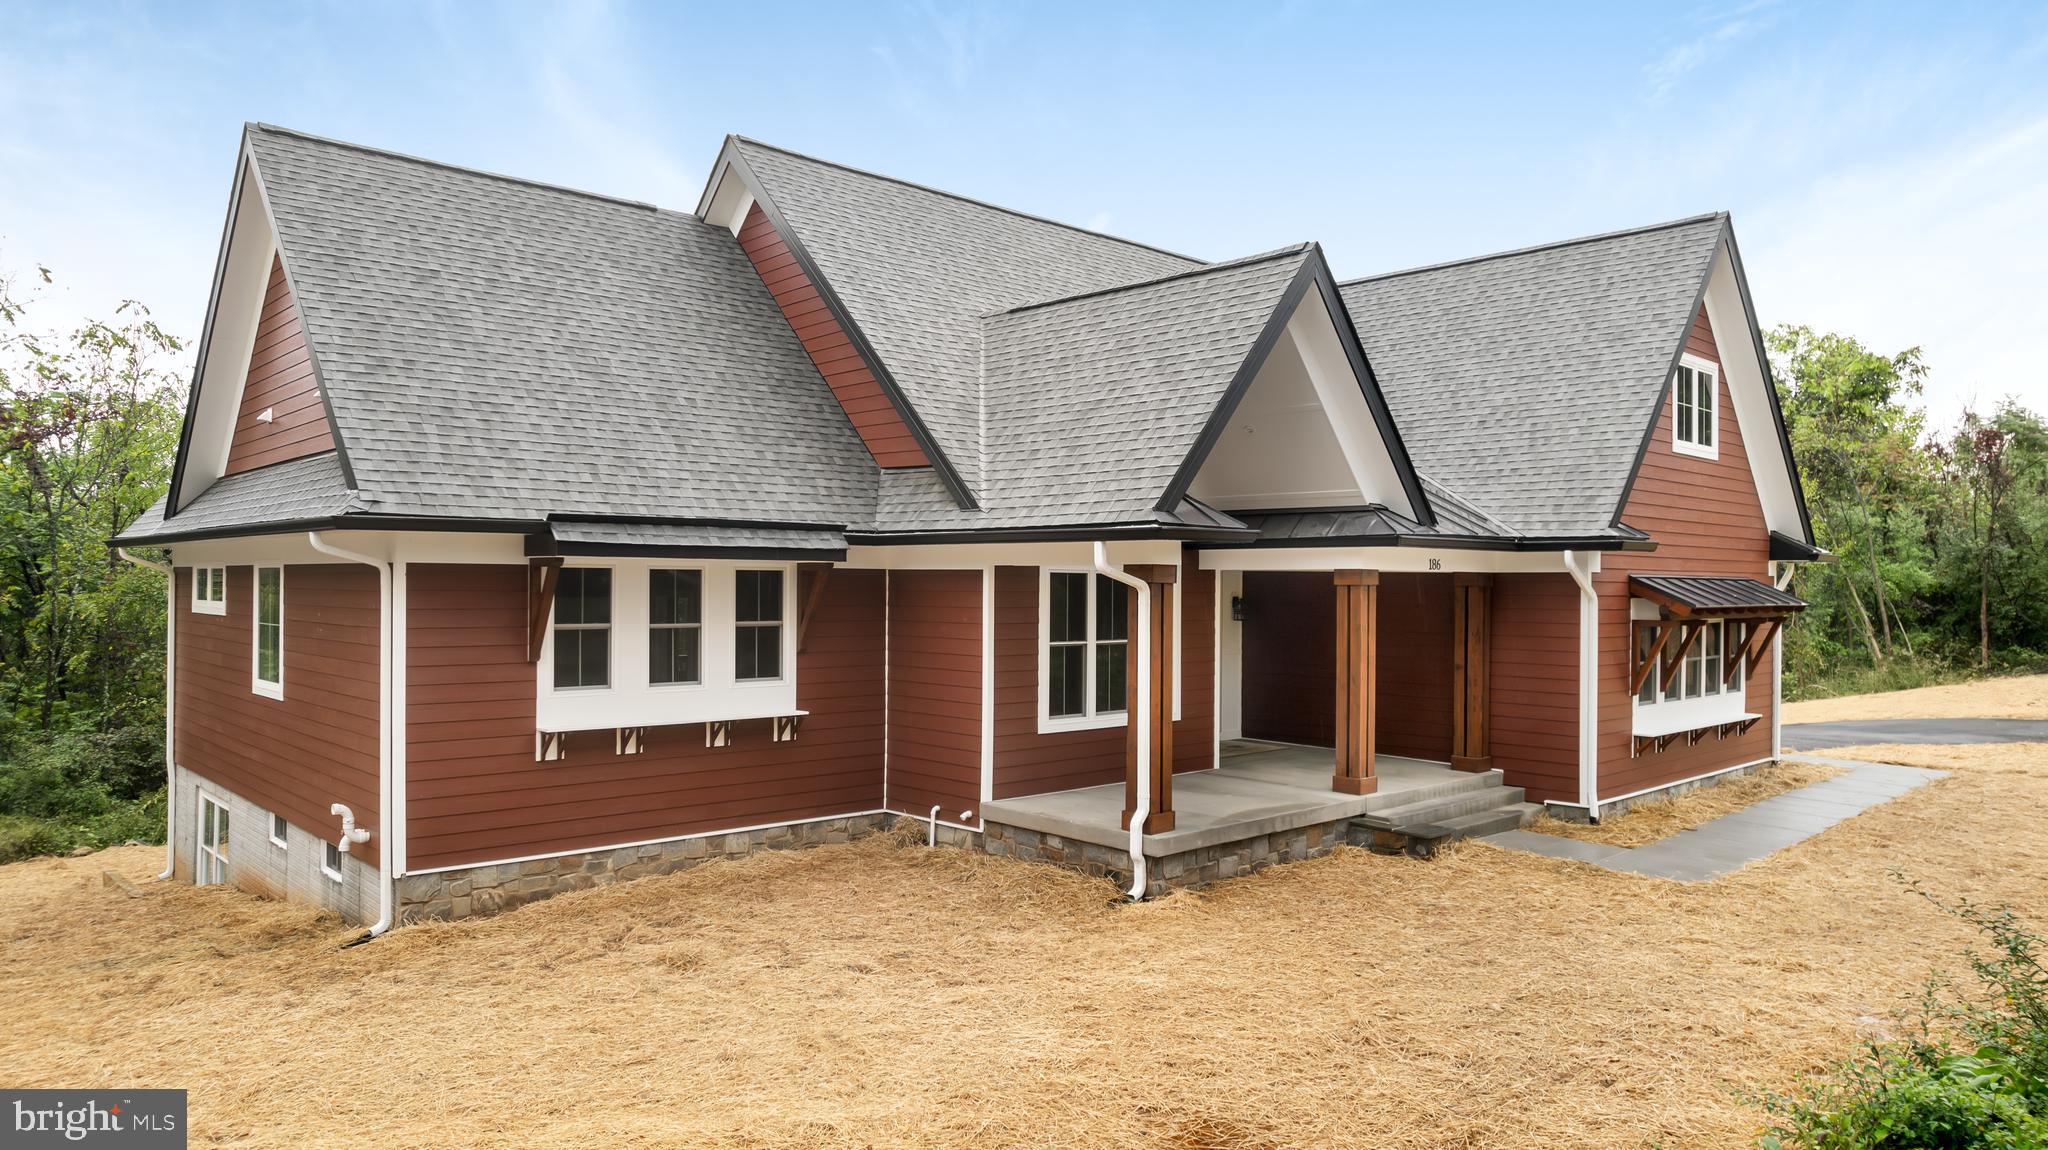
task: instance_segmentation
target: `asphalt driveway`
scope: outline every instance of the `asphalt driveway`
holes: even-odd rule
[[[1875,744],[1955,744],[2048,741],[2048,720],[2028,719],[1894,719],[1890,720],[1854,720],[1784,725],[1782,732],[1784,745],[1801,750]]]

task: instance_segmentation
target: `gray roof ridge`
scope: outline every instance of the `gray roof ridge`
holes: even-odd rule
[[[1415,472],[1419,480],[1450,500],[1458,504],[1460,508],[1483,520],[1505,537],[1524,537],[1526,533],[1510,525],[1475,501],[1431,475],[1417,468]]]
[[[398,160],[466,175],[515,184],[551,192],[667,214],[680,215],[695,220],[694,214],[665,209],[651,203],[438,160],[398,151],[324,136],[257,120],[246,125],[251,130],[292,137],[315,143]]]
[[[1484,254],[1406,268],[1340,281],[1338,286],[1342,287],[1532,254],[1585,244],[1594,243],[1729,218],[1729,213],[1725,210],[1601,233],[1591,234]]]
[[[986,314],[984,320],[1148,287],[1223,271],[1236,269],[1307,252],[1316,245],[1312,242],[1304,242],[1239,258],[1208,264],[1160,276],[1118,284],[1063,296],[1027,302]]]
[[[1141,249],[1200,265],[1207,261],[1165,248],[1094,229],[1009,207],[933,186],[805,153],[735,133],[732,139],[808,162],[834,168],[853,174],[883,181],[1039,223]]]

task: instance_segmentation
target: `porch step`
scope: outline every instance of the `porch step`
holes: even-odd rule
[[[1525,797],[1524,788],[1502,786],[1496,778],[1492,785],[1468,789],[1437,797],[1424,799],[1369,812],[1359,817],[1358,822],[1371,829],[1399,831],[1409,826],[1424,824],[1444,824],[1459,817],[1496,811],[1522,803]]]
[[[1526,827],[1543,810],[1539,804],[1520,802],[1495,810],[1477,812],[1442,821],[1438,825],[1453,832],[1452,838],[1478,837]]]
[[[1440,781],[1390,792],[1384,792],[1365,797],[1365,808],[1368,815],[1378,816],[1394,810],[1439,799],[1499,788],[1504,784],[1501,770],[1494,769],[1482,772],[1460,773]]]

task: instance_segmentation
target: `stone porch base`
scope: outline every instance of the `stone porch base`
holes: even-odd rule
[[[1369,833],[1346,818],[1209,845],[1159,857],[1148,856],[1147,898],[1176,889],[1196,889],[1224,879],[1257,872],[1275,864],[1325,855],[1340,844],[1371,845]],[[1126,889],[1131,881],[1131,861],[1128,851],[1009,825],[989,822],[980,838],[983,851],[997,856],[1052,863],[1109,880]]]
[[[637,846],[606,848],[539,859],[404,876],[398,883],[398,920],[403,923],[432,919],[449,920],[493,914],[555,895],[639,877],[688,869],[712,859],[744,857],[763,850],[792,849],[850,841],[886,828],[896,815],[864,814],[747,831],[705,835]]]

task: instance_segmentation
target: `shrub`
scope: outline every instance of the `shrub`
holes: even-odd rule
[[[1811,1150],[2048,1150],[2048,972],[2041,963],[2042,940],[2008,909],[1986,910],[1966,901],[1945,904],[1909,881],[1909,887],[1944,911],[1972,925],[1989,942],[1985,952],[1972,952],[1968,959],[1978,985],[1976,995],[1963,995],[1937,975],[1915,1010],[1907,1012],[1908,1037],[1869,1044],[1860,1055],[1787,1094],[1766,1096],[1759,1101],[1773,1120],[1758,1144],[1768,1150],[1799,1146]]]

